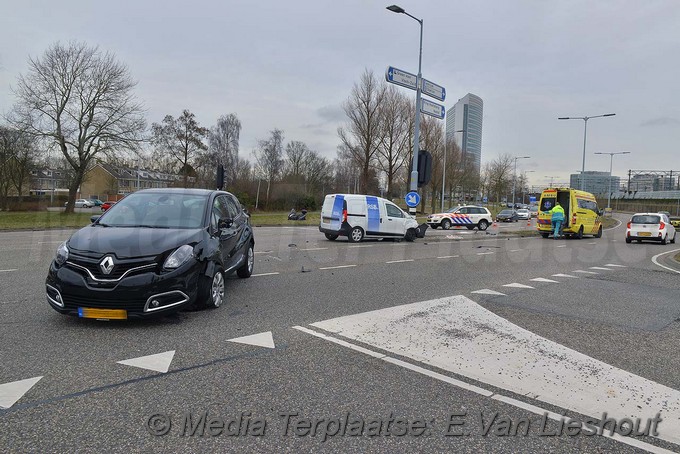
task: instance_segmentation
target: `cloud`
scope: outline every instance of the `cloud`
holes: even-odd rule
[[[340,122],[344,121],[345,117],[345,113],[341,107],[336,105],[329,105],[317,109],[316,113],[323,119],[327,122]]]
[[[670,117],[659,117],[647,121],[639,125],[643,127],[650,126],[659,126],[678,125],[680,124],[680,120]]]

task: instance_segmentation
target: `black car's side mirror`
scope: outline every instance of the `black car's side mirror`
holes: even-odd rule
[[[229,218],[223,218],[218,221],[218,228],[221,232],[222,229],[226,229],[232,226],[233,222],[233,220]]]
[[[98,215],[94,215],[90,217],[90,219],[91,223],[94,223],[102,216]]]

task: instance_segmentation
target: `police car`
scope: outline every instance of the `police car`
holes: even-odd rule
[[[427,226],[424,224],[419,226],[416,220],[396,205],[388,200],[376,196],[352,194],[330,194],[325,197],[322,209],[319,230],[324,233],[327,239],[333,241],[340,236],[346,236],[350,242],[361,242],[365,237],[405,239],[409,241],[424,237]]]
[[[492,222],[492,216],[490,212],[487,208],[478,206],[460,206],[443,213],[438,213],[429,215],[426,222],[433,229],[440,227],[445,230],[449,229],[453,226],[464,226],[471,230],[476,227],[481,231],[485,231]]]

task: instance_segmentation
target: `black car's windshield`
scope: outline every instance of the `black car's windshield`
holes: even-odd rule
[[[503,210],[498,214],[501,215],[507,215],[509,216],[513,214],[513,211],[509,210]]]
[[[161,193],[149,192],[131,194],[113,206],[103,215],[98,224],[105,226],[116,227],[176,228],[182,229],[200,228],[203,224],[203,220],[208,196],[184,193]]]
[[[660,216],[652,215],[635,215],[637,216],[633,216],[631,222],[634,224],[659,224],[660,222]]]

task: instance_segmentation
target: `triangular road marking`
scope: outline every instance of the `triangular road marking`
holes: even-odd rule
[[[524,288],[533,289],[534,287],[526,285],[519,283],[510,283],[512,284],[507,284],[503,285],[504,287],[519,288]]]
[[[7,409],[12,406],[42,378],[42,376],[1,384],[0,385],[0,409]]]
[[[609,268],[594,266],[592,267],[590,267],[590,269],[599,270],[604,270],[611,271],[611,269]]]
[[[503,293],[501,293],[493,290],[487,289],[482,289],[480,290],[472,291],[471,293],[477,294],[481,294],[494,295],[507,296]]]
[[[227,341],[238,343],[251,345],[274,349],[275,345],[273,340],[272,331],[265,332],[247,336],[236,338],[230,339]]]
[[[539,282],[552,283],[557,283],[559,282],[551,279],[543,278],[533,278],[535,279],[531,279],[531,281]]]
[[[556,277],[560,277],[575,278],[579,278],[576,276],[571,275],[567,274],[563,274],[561,273],[559,274],[555,274],[551,276]]]
[[[165,373],[169,370],[170,365],[176,352],[174,350],[157,354],[149,355],[116,362],[116,363],[131,366],[151,370],[158,372]]]
[[[591,274],[595,275],[600,273],[598,273],[589,271],[579,270],[575,270],[572,272],[576,273]]]

